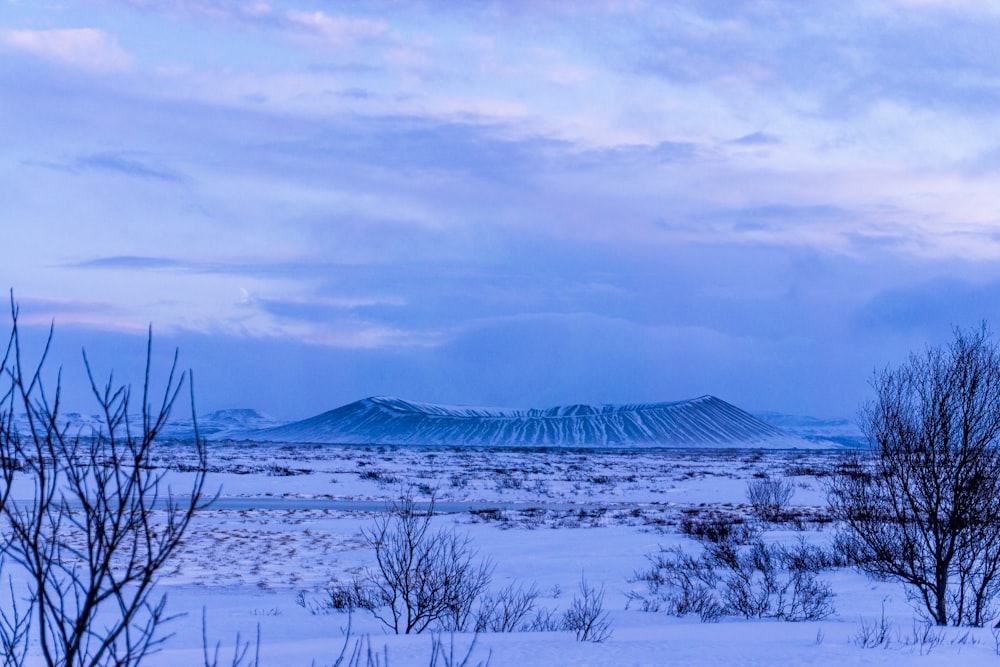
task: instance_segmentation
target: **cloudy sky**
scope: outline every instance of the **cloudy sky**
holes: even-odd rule
[[[747,409],[853,418],[874,368],[899,362],[909,350],[947,341],[952,327],[1000,319],[1000,2],[917,0],[818,2],[641,1],[380,2],[189,0],[0,0],[0,287],[13,289],[33,344],[55,320],[54,365],[63,364],[68,398],[78,396],[81,345],[100,371],[133,378],[152,322],[158,363],[179,347],[183,366],[195,369],[199,411],[253,406],[281,418],[305,417],[367,395],[396,395],[419,401],[520,407],[675,400],[711,393]]]

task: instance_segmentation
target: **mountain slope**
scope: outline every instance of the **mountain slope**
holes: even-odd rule
[[[716,397],[704,396],[692,400],[664,403],[619,406],[607,405],[598,406],[576,405],[543,409],[519,410],[431,405],[384,397],[367,398],[292,424],[248,433],[248,437],[268,441],[362,444],[517,446],[688,446],[751,444],[778,446],[800,446],[803,442]]]

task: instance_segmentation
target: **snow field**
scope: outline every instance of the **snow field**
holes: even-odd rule
[[[541,590],[538,606],[562,610],[570,603],[581,577],[605,589],[605,608],[612,618],[613,636],[604,644],[578,643],[568,631],[479,635],[472,662],[488,660],[495,667],[538,665],[744,665],[804,664],[947,665],[1000,664],[991,629],[943,629],[938,646],[915,644],[914,612],[901,585],[873,581],[847,568],[820,574],[834,586],[836,614],[823,621],[794,623],[726,617],[714,624],[626,607],[628,591],[641,586],[628,579],[648,564],[644,555],[674,544],[696,551],[698,544],[678,531],[684,515],[705,516],[713,512],[747,516],[746,482],[760,474],[789,477],[796,485],[792,504],[802,520],[768,528],[765,539],[790,543],[802,536],[813,543],[828,544],[834,532],[823,518],[822,473],[835,461],[836,453],[791,451],[652,451],[456,450],[367,447],[250,446],[244,443],[214,444],[208,489],[220,488],[220,509],[209,508],[196,517],[182,551],[164,573],[159,589],[168,594],[170,612],[184,614],[166,627],[172,635],[146,665],[202,665],[201,612],[207,611],[209,643],[222,642],[221,662],[229,661],[236,633],[252,641],[259,624],[262,665],[332,665],[340,651],[349,621],[354,640],[366,637],[375,651],[387,650],[390,665],[426,665],[430,655],[431,635],[394,636],[366,612],[315,615],[295,602],[301,596],[317,596],[334,580],[346,581],[373,564],[360,532],[406,484],[425,491],[436,489],[441,504],[482,503],[496,505],[496,511],[457,511],[436,515],[434,522],[468,534],[479,555],[493,562],[493,590],[515,581]],[[892,631],[888,648],[861,649],[856,642],[862,618],[874,623],[884,606]],[[170,471],[171,486],[182,489],[186,472]],[[182,448],[162,463],[183,466]],[[460,650],[473,640],[471,633],[453,637]],[[351,501],[369,501],[362,509],[348,507]],[[302,508],[306,501],[327,504]]]

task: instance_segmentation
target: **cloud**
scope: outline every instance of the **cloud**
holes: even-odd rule
[[[82,156],[73,161],[76,166],[83,169],[93,169],[113,172],[139,178],[173,182],[182,182],[186,180],[184,176],[170,169],[136,159],[127,153],[104,152]]]
[[[733,335],[705,325],[646,325],[601,315],[540,313],[534,315],[487,319],[476,323],[450,343],[435,351],[438,366],[422,391],[455,393],[444,400],[473,400],[492,405],[553,405],[567,402],[618,403],[676,400],[714,393],[747,409],[761,409],[771,405],[791,405],[797,410],[816,411],[838,391],[846,394],[848,408],[856,404],[858,389],[864,386],[841,369],[836,376],[825,375],[825,384],[806,397],[794,395],[812,374],[818,374],[826,360],[815,356],[813,342],[806,337],[764,338],[738,333]],[[489,383],[476,380],[485,364],[490,364]],[[841,409],[846,399],[842,395],[832,404]],[[489,360],[484,359],[484,350],[488,350]]]
[[[781,143],[781,139],[775,135],[765,132],[759,131],[731,140],[729,143],[733,144],[751,146],[755,146],[776,145]]]
[[[63,298],[30,296],[22,297],[15,294],[17,305],[19,311],[18,324],[29,326],[54,326],[58,329],[64,326],[74,326],[104,332],[114,332],[132,334],[141,334],[148,330],[148,326],[136,322],[128,316],[120,305],[98,300],[82,300]]]
[[[762,228],[787,224],[796,226],[804,224],[818,224],[831,221],[845,221],[858,214],[836,206],[819,204],[809,205],[772,204],[767,205],[707,213],[699,217],[703,220],[728,221],[738,228]]]
[[[864,241],[864,237],[857,237],[856,232],[859,228],[872,228],[873,215],[867,211],[818,202],[811,204],[763,203],[757,206],[718,208],[709,202],[689,214],[661,212],[651,218],[649,224],[669,238],[713,244],[728,242],[744,248],[748,244],[776,247],[801,248],[815,248],[826,253],[851,254],[855,243]]]
[[[186,265],[179,261],[165,258],[138,256],[114,256],[91,259],[71,265],[78,268],[121,269],[138,270],[179,268]]]
[[[252,297],[248,292],[243,302],[257,307],[279,318],[310,323],[324,323],[336,318],[341,318],[350,311],[365,310],[375,307],[398,307],[406,305],[405,300],[398,298],[384,298],[369,296],[338,296],[293,298],[281,297]]]
[[[71,29],[31,30],[8,30],[0,31],[0,43],[17,50],[28,53],[53,63],[95,72],[119,72],[129,70],[133,64],[133,58],[120,47],[116,38],[100,30],[89,28]]]
[[[71,322],[131,321],[244,341],[244,370],[258,343],[315,346],[336,359],[323,381],[358,352],[384,360],[356,372],[359,383],[395,377],[400,354],[417,398],[543,404],[586,399],[577,393],[600,390],[622,360],[616,400],[633,400],[631,377],[643,378],[652,400],[696,393],[690,382],[706,368],[704,391],[786,385],[797,369],[812,366],[824,399],[851,386],[845,359],[867,370],[885,354],[871,354],[871,341],[941,320],[969,321],[998,308],[999,198],[991,172],[1000,75],[990,47],[998,22],[953,11],[910,11],[880,4],[672,2],[599,15],[589,3],[354,3],[167,0],[101,0],[89,26],[106,31],[0,31],[0,105],[4,110],[4,219],[12,253],[2,270],[11,282],[51,297],[110,300],[121,311],[70,316]],[[140,56],[149,76],[80,77],[87,59],[48,43],[76,41],[78,52],[124,54],[111,34]],[[69,19],[78,9],[27,15],[21,29]],[[981,282],[925,284],[951,270]],[[815,392],[804,384],[782,395],[788,404]],[[303,352],[297,380],[316,368]],[[757,366],[754,359],[778,359],[780,372]],[[735,354],[713,367],[716,349]],[[655,384],[676,371],[675,384]],[[800,350],[790,339],[814,341]]]
[[[30,313],[34,317],[44,319],[62,314],[92,314],[113,312],[116,308],[109,303],[100,301],[86,301],[56,298],[38,297],[19,297],[15,294],[16,301],[18,308],[26,313]]]
[[[704,152],[703,147],[693,142],[683,142],[665,141],[654,145],[621,145],[608,148],[587,150],[574,155],[569,149],[573,148],[571,144],[564,144],[562,153],[568,158],[569,164],[578,167],[603,169],[629,167],[651,168],[657,165],[690,162],[702,156]]]
[[[266,277],[276,279],[291,276],[300,276],[306,273],[331,271],[335,268],[328,264],[310,264],[302,262],[257,261],[253,262],[219,261],[201,261],[159,256],[118,255],[97,257],[62,265],[67,268],[82,269],[97,269],[131,271],[159,271],[168,270],[181,274],[258,277]]]
[[[212,0],[126,0],[129,4],[145,9],[176,14],[178,13],[204,17],[218,21],[243,24],[266,30],[285,32],[297,37],[306,37],[326,46],[338,49],[347,49],[360,42],[383,38],[389,34],[389,28],[384,21],[372,19],[330,15],[323,11],[276,10],[264,2],[235,2]]]
[[[21,160],[23,165],[43,168],[56,171],[74,173],[94,170],[114,173],[144,179],[177,183],[185,183],[188,179],[184,175],[169,168],[136,158],[132,152],[99,152],[79,156],[69,161]]]
[[[859,312],[857,324],[870,330],[904,332],[920,331],[943,335],[953,326],[974,326],[977,322],[995,317],[1000,310],[1000,281],[996,280],[983,283],[974,283],[954,277],[941,277],[901,287],[883,290],[871,298]]]
[[[352,46],[356,42],[376,39],[384,36],[389,30],[384,22],[367,19],[330,16],[320,11],[310,13],[290,11],[285,14],[284,19],[285,24],[295,30],[314,37],[326,45],[337,48],[344,48]]]
[[[888,6],[897,5],[906,11],[923,10],[942,10],[947,12],[968,14],[974,16],[978,14],[982,15],[997,14],[1000,10],[996,5],[978,0],[888,0]]]
[[[183,13],[223,20],[237,18],[245,20],[262,20],[273,15],[273,9],[265,2],[234,2],[230,0],[122,0],[127,4],[137,8],[177,14]]]

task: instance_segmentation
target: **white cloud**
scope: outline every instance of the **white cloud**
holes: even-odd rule
[[[290,26],[314,37],[328,45],[339,48],[350,47],[354,42],[380,38],[387,33],[387,27],[383,22],[365,19],[338,17],[332,17],[320,11],[311,13],[290,11],[284,16]]]
[[[72,29],[34,30],[10,30],[0,31],[0,43],[12,48],[34,55],[48,61],[81,69],[99,72],[115,72],[128,70],[133,64],[132,57],[120,47],[116,38],[100,30],[88,28]]]
[[[996,2],[983,2],[983,0],[889,0],[889,6],[899,6],[906,10],[932,9],[972,13],[997,13],[1000,9]]]
[[[259,1],[258,2],[234,3],[229,0],[222,1],[216,0],[124,0],[125,4],[143,9],[167,12],[180,12],[217,19],[224,19],[244,18],[250,20],[266,17],[273,11],[267,3]]]

